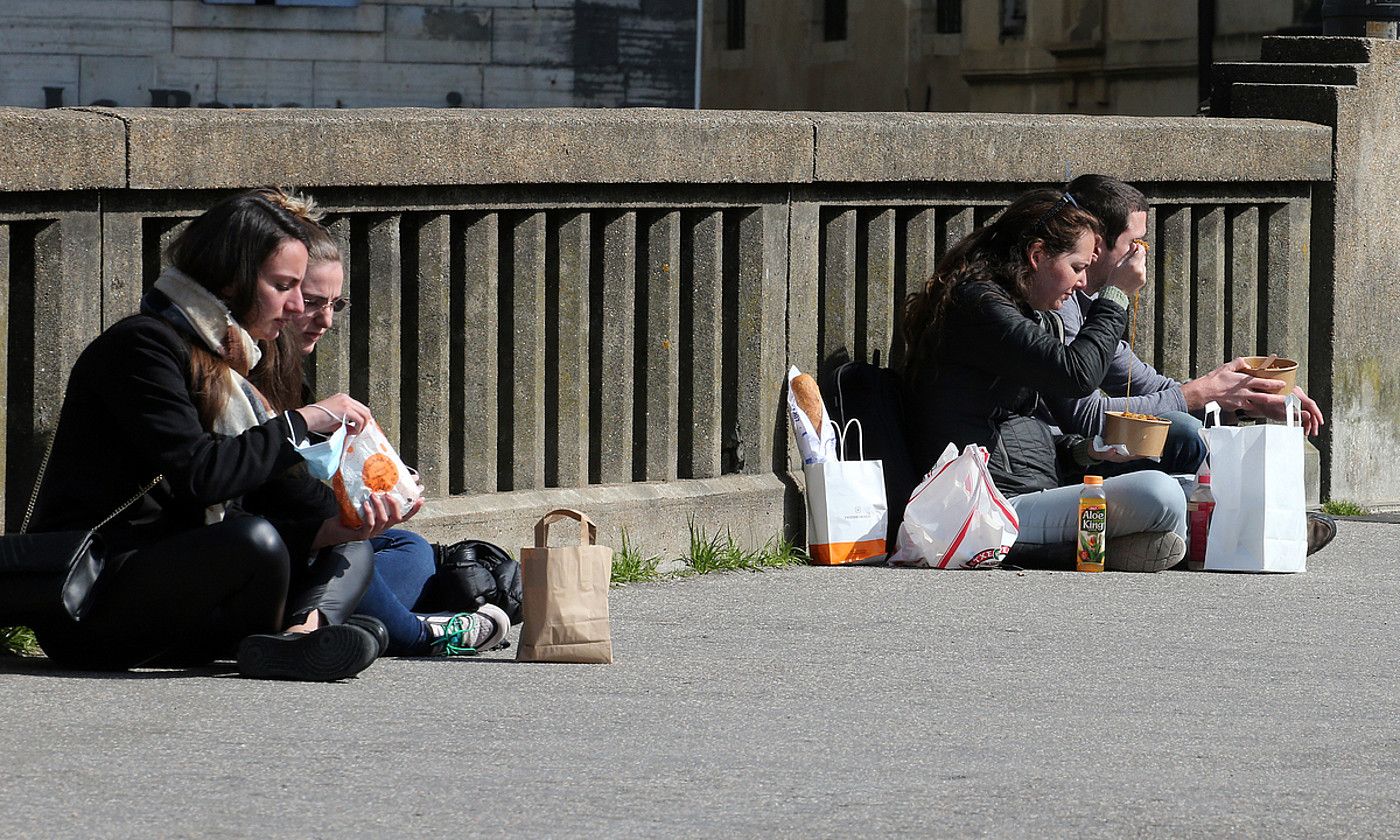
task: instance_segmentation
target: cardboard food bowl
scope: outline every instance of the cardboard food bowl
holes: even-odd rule
[[[1285,389],[1279,393],[1290,394],[1296,386],[1297,374],[1299,365],[1297,361],[1280,357],[1275,359],[1264,369],[1263,364],[1268,361],[1268,356],[1249,356],[1243,358],[1248,372],[1256,377],[1283,381],[1286,385]]]
[[[1160,418],[1144,419],[1126,416],[1123,412],[1110,411],[1106,413],[1103,437],[1106,444],[1124,444],[1131,455],[1139,457],[1160,457],[1164,448],[1171,422]]]

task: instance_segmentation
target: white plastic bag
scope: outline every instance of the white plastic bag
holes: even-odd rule
[[[803,465],[806,487],[808,552],[814,565],[873,564],[882,563],[887,554],[888,515],[882,461],[863,459],[863,430],[858,420],[851,419],[842,432],[842,459]],[[861,432],[860,460],[845,460],[852,424]]]
[[[912,566],[945,569],[970,569],[993,564],[1003,559],[1017,538],[1019,524],[1014,510],[994,484],[986,467],[987,453],[981,446],[969,445],[961,453],[950,443],[929,473],[911,495],[898,535],[895,554],[890,559],[891,565]]]
[[[1299,405],[1295,395],[1286,398],[1287,425],[1265,424],[1235,427],[1219,426],[1219,406],[1212,402],[1207,408],[1207,426],[1202,430],[1209,449],[1211,488],[1216,502],[1209,526],[1205,560],[1206,570],[1269,572],[1303,572],[1306,568],[1307,545],[1303,431],[1299,419]],[[1208,425],[1213,415],[1215,425]]]
[[[365,429],[347,440],[339,469],[332,479],[332,486],[340,506],[340,520],[346,527],[359,528],[362,524],[360,511],[373,492],[385,493],[398,501],[401,510],[405,510],[421,495],[415,471],[404,464],[376,422],[371,421]]]

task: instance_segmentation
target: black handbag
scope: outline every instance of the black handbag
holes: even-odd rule
[[[0,536],[0,625],[27,624],[49,617],[67,616],[79,622],[88,612],[107,560],[106,550],[98,530],[151,490],[164,477],[159,475],[92,529],[60,531],[31,534],[27,532],[52,450],[52,443],[45,455],[19,533]]]
[[[500,547],[482,540],[464,540],[448,546],[433,545],[437,569],[415,607],[420,610],[434,612],[474,611],[486,602],[501,607],[514,625],[523,621],[521,573],[519,563]]]

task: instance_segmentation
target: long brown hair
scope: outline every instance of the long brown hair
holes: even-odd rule
[[[1024,307],[1028,306],[1033,273],[1027,254],[1033,243],[1040,242],[1049,258],[1073,251],[1084,232],[1101,233],[1102,227],[1095,217],[1079,208],[1072,194],[1046,189],[1036,189],[1019,196],[991,222],[956,243],[940,261],[933,275],[917,290],[906,298],[901,331],[904,342],[907,376],[912,378],[937,344],[954,293],[965,284],[976,281],[989,281],[1012,302]]]
[[[258,272],[268,257],[290,240],[309,246],[312,222],[301,199],[276,188],[261,188],[226,197],[191,222],[168,247],[165,255],[169,263],[225,302],[241,325],[256,317]],[[247,377],[249,363],[235,347],[224,347],[226,356],[217,355],[197,342],[191,342],[191,369],[192,389],[202,426],[210,430],[225,408],[228,395],[223,385],[226,370],[232,368]]]

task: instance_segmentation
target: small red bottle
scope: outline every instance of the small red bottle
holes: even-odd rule
[[[1187,510],[1188,516],[1188,543],[1187,566],[1190,571],[1204,571],[1210,521],[1215,507],[1215,501],[1211,490],[1209,473],[1198,477],[1197,484],[1188,498]]]

